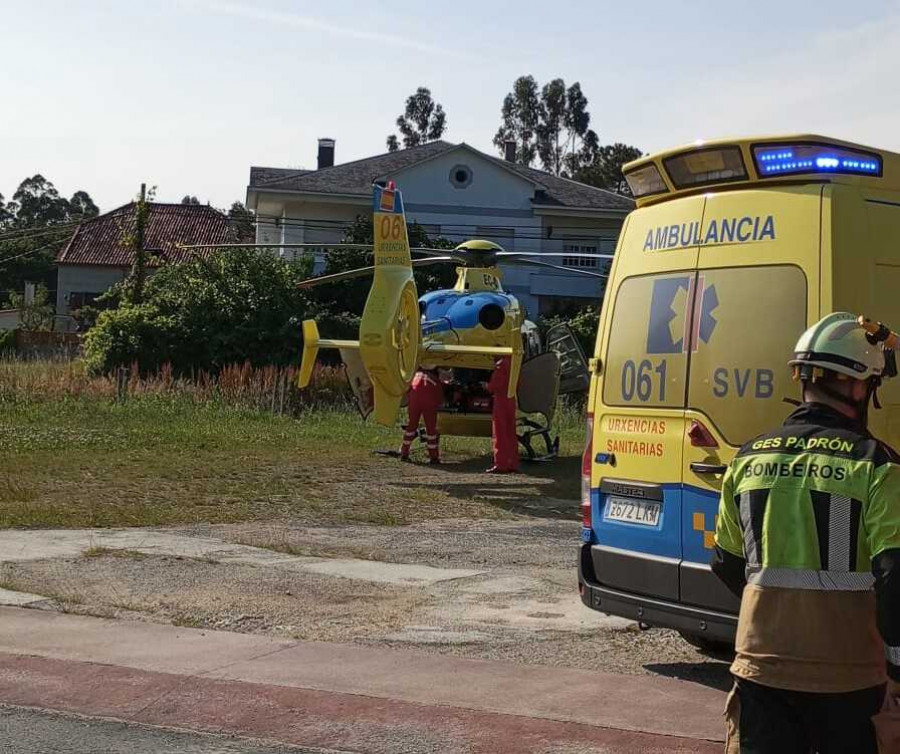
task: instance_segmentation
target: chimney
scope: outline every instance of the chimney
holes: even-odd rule
[[[505,160],[514,163],[516,162],[516,144],[515,140],[507,140],[504,142],[505,152]]]
[[[335,139],[325,138],[320,138],[318,141],[318,169],[328,168],[334,166],[335,143]]]

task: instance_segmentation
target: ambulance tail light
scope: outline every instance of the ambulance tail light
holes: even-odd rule
[[[794,144],[773,144],[757,145],[753,147],[753,155],[757,171],[761,178],[778,177],[790,175],[815,173],[860,175],[879,177],[883,175],[883,161],[879,155],[862,150],[825,144],[803,143]]]
[[[701,421],[693,420],[688,430],[687,434],[693,447],[708,448],[718,448],[719,444],[709,429]]]
[[[593,433],[594,419],[593,414],[588,413],[586,424],[586,441],[582,459],[581,482],[582,492],[581,503],[582,523],[583,527],[587,529],[591,528],[592,523],[591,504],[591,481],[593,462]]]

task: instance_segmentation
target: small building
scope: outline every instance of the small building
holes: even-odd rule
[[[125,238],[135,232],[135,206],[133,202],[81,223],[70,240],[58,255],[57,315],[68,315],[84,306],[93,304],[96,298],[129,275],[133,264],[133,252],[125,244]],[[191,252],[179,249],[178,245],[223,243],[227,241],[229,223],[226,215],[210,206],[150,202],[143,247],[149,251],[148,265],[151,269],[166,263],[178,263],[191,259]]]
[[[530,252],[613,253],[624,218],[635,206],[630,198],[489,155],[467,145],[440,141],[343,164],[334,165],[335,141],[320,138],[317,170],[251,167],[246,205],[257,213],[257,243],[339,243],[348,224],[371,211],[371,183],[392,180],[403,190],[407,217],[423,226],[431,237],[442,236],[456,243],[472,238],[484,238],[501,244],[507,251]],[[532,317],[596,303],[602,298],[605,280],[559,270],[503,265],[504,287],[518,296]],[[597,260],[564,257],[547,260],[566,268],[595,269]],[[509,144],[506,157],[514,159],[514,144]]]
[[[20,313],[18,309],[10,308],[12,309],[4,309],[0,310],[0,330],[12,330],[17,329],[20,325]]]

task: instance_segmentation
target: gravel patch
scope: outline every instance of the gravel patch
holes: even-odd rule
[[[349,525],[312,527],[289,522],[183,527],[170,532],[268,548],[296,555],[363,559],[485,571],[481,575],[422,586],[381,584],[266,566],[162,556],[101,553],[97,556],[6,564],[0,567],[0,579],[5,587],[53,597],[68,611],[135,620],[151,620],[221,630],[410,649],[420,652],[632,674],[661,674],[725,689],[730,685],[726,662],[700,654],[669,630],[640,631],[636,624],[589,610],[579,602],[575,572],[579,526],[576,520],[519,517],[511,521],[454,520],[402,526]]]

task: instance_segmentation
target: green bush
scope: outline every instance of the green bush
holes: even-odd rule
[[[0,330],[0,355],[7,353],[14,352],[16,349],[16,334],[15,330]]]
[[[550,328],[558,324],[567,324],[580,344],[587,358],[593,357],[599,324],[600,306],[590,306],[582,309],[572,316],[554,316],[543,319],[540,324],[542,330],[545,334]]]
[[[250,249],[230,249],[187,264],[164,267],[147,280],[142,304],[129,303],[129,296],[118,296],[119,307],[100,313],[94,326],[85,337],[84,349],[86,361],[93,372],[106,372],[118,366],[137,363],[143,372],[156,370],[168,363],[177,375],[200,370],[216,372],[227,364],[282,365],[298,362],[301,348],[301,320],[325,313],[321,323],[323,333],[340,337],[356,333],[353,315],[335,314],[314,303],[296,284],[308,275],[308,264],[289,264],[269,254]]]

